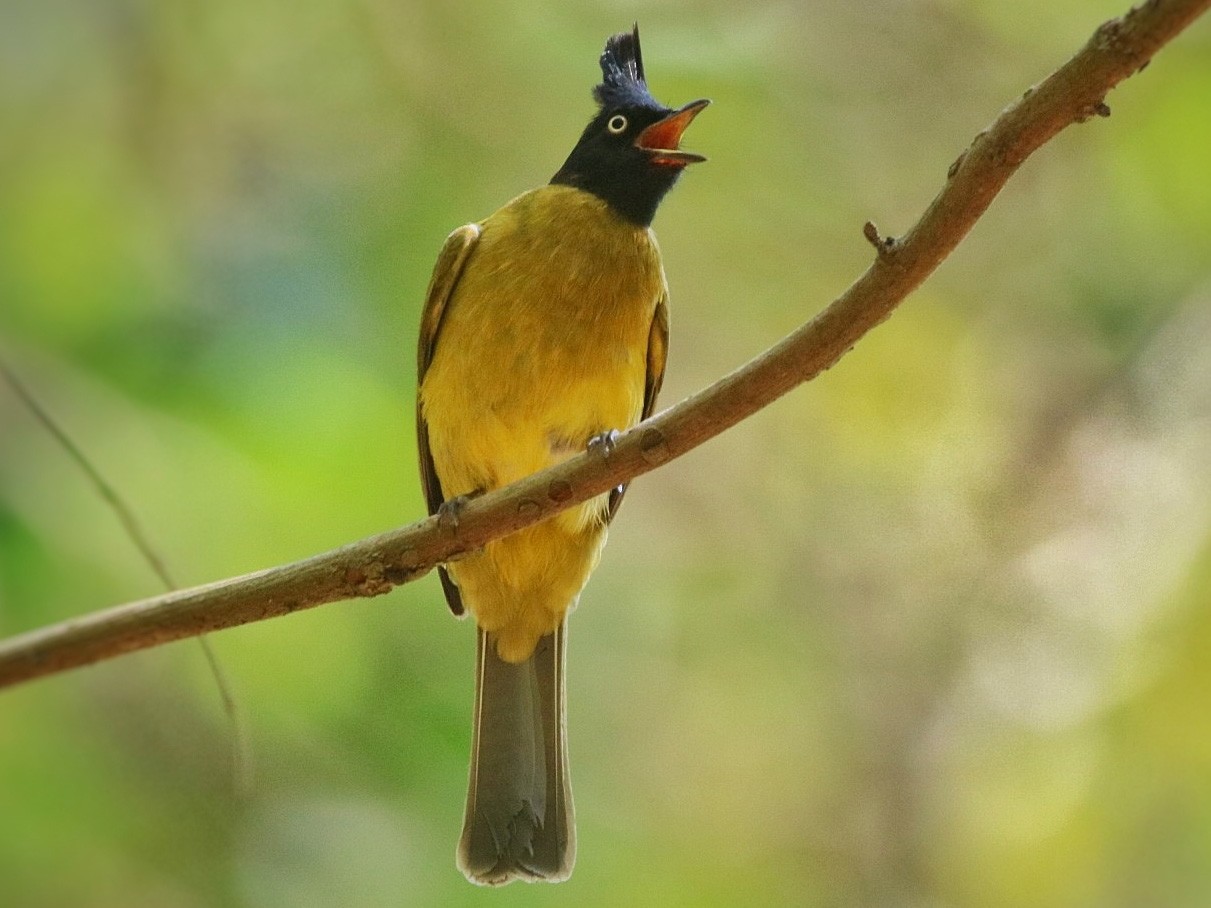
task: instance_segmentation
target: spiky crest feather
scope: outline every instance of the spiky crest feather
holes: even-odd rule
[[[593,89],[593,96],[603,109],[639,106],[660,106],[652,97],[647,86],[643,66],[638,27],[637,22],[630,33],[623,32],[609,38],[600,57],[602,82]]]

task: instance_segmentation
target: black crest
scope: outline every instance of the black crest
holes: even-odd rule
[[[602,82],[593,89],[593,96],[603,109],[638,106],[657,106],[651,96],[647,86],[643,66],[638,26],[636,23],[631,32],[620,33],[608,38],[600,59]]]

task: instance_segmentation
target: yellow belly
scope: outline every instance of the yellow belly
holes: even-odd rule
[[[666,291],[658,250],[651,232],[622,221],[595,197],[570,187],[548,186],[519,197],[483,223],[481,235],[449,302],[420,394],[435,466],[446,498],[500,487],[577,454],[595,434],[636,424],[642,412],[649,332],[655,308]],[[559,626],[596,564],[605,539],[605,495],[491,544],[481,552],[447,566],[468,607],[483,628],[496,634],[501,658],[519,662],[529,656],[539,638]]]

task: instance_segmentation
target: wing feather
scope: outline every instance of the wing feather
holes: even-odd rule
[[[649,333],[647,353],[647,362],[644,400],[641,419],[646,419],[654,413],[657,397],[662,385],[665,372],[669,335],[669,319],[666,293],[657,303]],[[611,491],[606,519],[611,521],[620,506],[628,484],[624,484]]]
[[[428,430],[421,404],[420,390],[435,350],[447,305],[481,234],[480,225],[472,223],[459,228],[448,237],[437,259],[427,293],[419,331],[417,361],[418,365],[416,414],[417,446],[421,479],[429,514],[434,514],[445,500],[436,471],[429,443]],[[448,605],[455,615],[462,615],[465,610],[459,591],[444,567],[439,567],[438,572]]]

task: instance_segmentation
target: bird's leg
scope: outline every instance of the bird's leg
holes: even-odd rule
[[[588,442],[587,447],[588,453],[607,459],[613,451],[620,434],[618,430],[611,429],[592,436]]]
[[[457,532],[459,526],[461,514],[471,500],[483,493],[483,489],[476,489],[469,493],[453,497],[442,502],[436,513],[439,527],[450,532]]]

